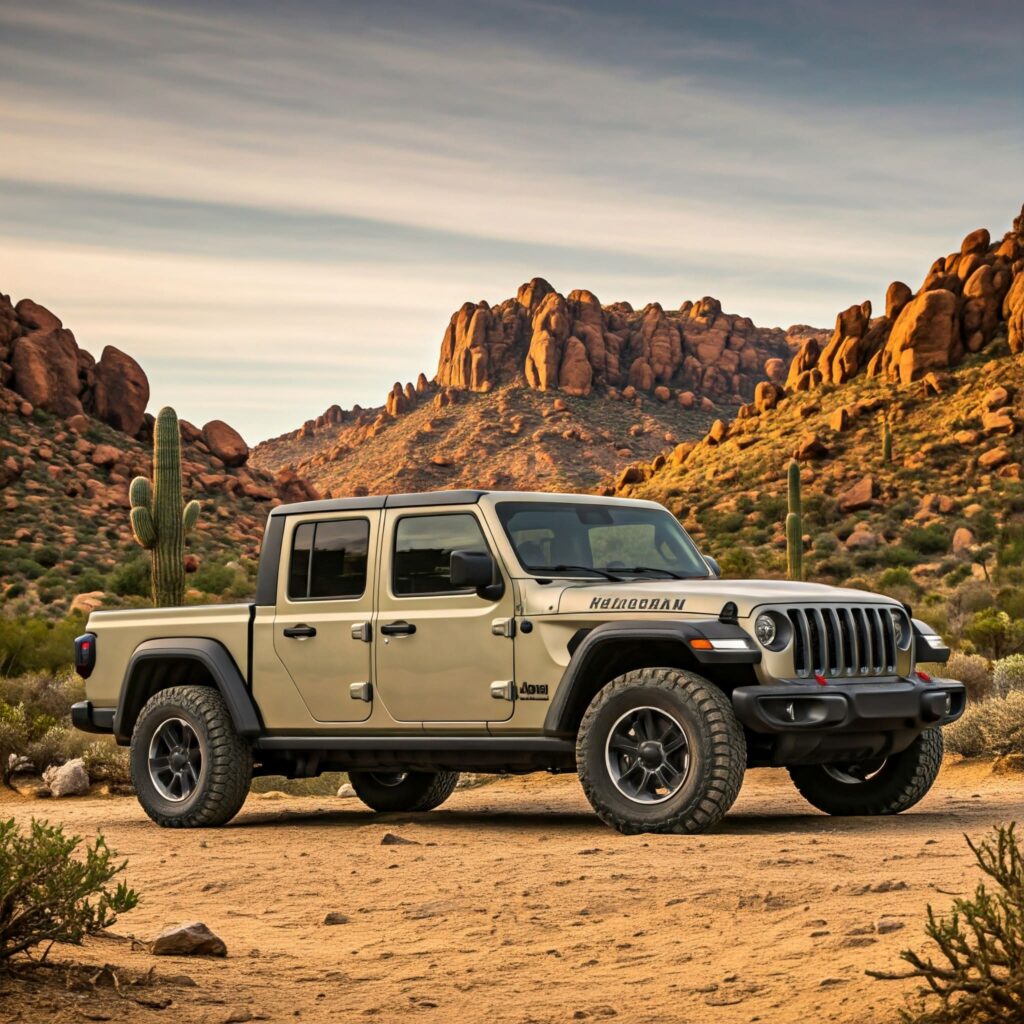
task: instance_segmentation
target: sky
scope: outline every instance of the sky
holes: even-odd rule
[[[879,308],[890,280],[918,284],[931,262],[979,225],[1001,235],[1024,203],[1024,4],[1011,0],[968,6],[943,0],[797,0],[706,3],[455,0],[451,2],[211,0],[195,4],[125,0],[5,0],[0,7],[0,291],[50,307],[94,355],[109,343],[138,358],[151,380],[151,410],[168,403],[194,423],[225,418],[251,443],[296,427],[332,403],[378,405],[393,382],[433,372],[447,319],[464,300],[499,302],[536,275],[563,291],[589,287],[601,300],[672,306],[710,294],[761,325],[832,324],[837,310],[868,298]]]

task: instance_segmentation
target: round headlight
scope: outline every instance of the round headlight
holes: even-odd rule
[[[760,614],[755,621],[754,631],[757,639],[762,646],[769,647],[773,645],[776,639],[777,633],[777,629],[775,621],[772,616],[765,614]]]
[[[892,620],[894,629],[895,641],[898,648],[904,649],[909,636],[903,614],[895,609],[890,609],[890,613]]]

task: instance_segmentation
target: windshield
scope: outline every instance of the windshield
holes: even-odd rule
[[[523,567],[533,575],[591,576],[613,578],[632,573],[657,578],[690,578],[711,576],[710,570],[695,546],[678,522],[667,510],[619,505],[612,505],[508,501],[496,504],[498,517]]]

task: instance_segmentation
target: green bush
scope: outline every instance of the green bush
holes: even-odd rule
[[[967,757],[1000,756],[1011,754],[1024,754],[1024,691],[1012,691],[1005,697],[996,697],[973,704],[969,703],[963,716],[944,730],[947,749],[952,753]]]
[[[73,639],[84,629],[84,619],[79,613],[55,622],[40,617],[0,618],[0,675],[16,675],[43,670],[52,672],[71,663],[73,659]]]
[[[929,904],[925,932],[937,948],[939,961],[907,949],[900,955],[911,967],[910,973],[895,975],[869,971],[872,976],[884,979],[922,978],[926,985],[919,1008],[901,1015],[908,1024],[1017,1024],[1024,1019],[1024,854],[1017,840],[1014,822],[1007,826],[998,826],[989,838],[977,845],[966,840],[980,868],[994,886],[990,892],[984,881],[979,882],[972,897],[956,898],[949,917],[938,917]]]
[[[1005,696],[1014,691],[1024,691],[1024,654],[1013,654],[995,662],[993,668],[993,682],[996,693],[1001,696]]]
[[[987,660],[980,656],[953,651],[941,675],[963,682],[966,688],[969,702],[978,702],[994,695],[995,691],[992,675]]]
[[[883,572],[879,580],[879,586],[884,590],[895,587],[903,587],[917,590],[919,589],[908,568],[902,567],[897,568],[891,568]]]
[[[62,557],[60,549],[53,545],[46,544],[38,547],[33,550],[33,555],[36,562],[46,568],[51,568],[58,564]]]
[[[921,554],[933,554],[944,553],[950,549],[950,536],[948,528],[941,524],[936,523],[928,526],[915,526],[906,531],[903,538],[904,544],[911,549]]]
[[[136,596],[147,597],[151,596],[150,573],[150,564],[147,556],[139,556],[123,562],[110,573],[107,579],[107,588],[117,595],[124,596]]]
[[[213,595],[227,594],[236,581],[236,572],[224,566],[215,564],[203,564],[192,578],[191,585],[202,592]]]
[[[101,836],[92,844],[82,845],[81,837],[65,835],[61,827],[33,820],[26,835],[12,820],[0,823],[0,948],[0,965],[8,965],[14,956],[27,955],[39,944],[56,942],[80,944],[85,937],[111,927],[120,915],[137,906],[139,896],[122,881],[112,888],[109,884],[123,869],[126,863],[117,861]],[[75,856],[80,846],[83,856]]]
[[[963,631],[964,635],[976,648],[995,660],[1022,650],[1024,646],[1024,621],[1012,618],[1005,612],[993,607],[984,609],[972,615]]]

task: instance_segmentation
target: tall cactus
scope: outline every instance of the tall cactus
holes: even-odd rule
[[[787,574],[789,579],[795,581],[803,580],[803,538],[800,471],[798,462],[794,459],[790,461],[788,472],[788,512],[785,523],[787,555]]]
[[[183,604],[185,585],[184,554],[184,537],[195,526],[200,510],[199,502],[193,500],[183,505],[180,431],[176,413],[171,407],[163,407],[155,421],[153,449],[153,483],[143,477],[135,477],[130,484],[131,526],[136,540],[144,548],[152,551],[152,590],[156,606],[175,606]]]
[[[883,419],[882,442],[882,458],[883,462],[888,463],[892,462],[892,434],[890,425],[888,419]]]

